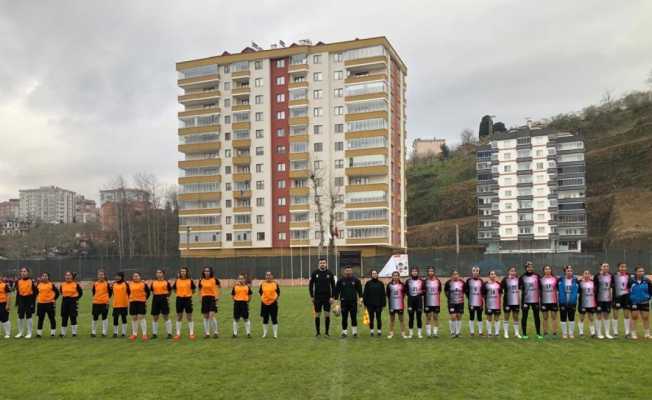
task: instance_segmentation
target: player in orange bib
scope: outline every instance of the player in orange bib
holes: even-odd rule
[[[118,272],[115,276],[115,280],[111,287],[113,298],[112,304],[113,310],[112,309],[113,323],[113,338],[118,338],[119,322],[121,318],[121,333],[122,337],[125,337],[127,332],[127,320],[129,300],[129,287],[124,279],[124,272]]]
[[[246,283],[244,275],[240,274],[232,290],[232,298],[234,302],[233,321],[233,338],[238,337],[238,322],[240,319],[244,319],[245,330],[248,338],[251,338],[251,325],[249,317],[249,302],[251,299],[252,292],[250,286]]]
[[[132,318],[132,335],[128,338],[132,341],[136,339],[138,334],[139,325],[142,333],[141,339],[144,341],[148,340],[147,332],[146,309],[146,303],[150,293],[149,287],[142,279],[140,273],[134,272],[132,275],[132,280],[128,282],[129,294],[129,313]]]
[[[49,274],[47,272],[43,272],[40,277],[37,287],[37,338],[41,338],[45,317],[47,314],[50,325],[50,337],[56,337],[56,328],[55,309],[56,301],[59,296],[59,292],[53,282],[51,282]]]
[[[176,293],[176,312],[177,316],[176,327],[176,333],[175,340],[179,340],[181,337],[181,330],[183,315],[185,314],[189,330],[189,337],[191,340],[195,340],[194,329],[194,324],[192,318],[193,307],[192,302],[192,297],[196,287],[194,282],[191,278],[189,268],[185,267],[181,267],[178,273],[177,280],[174,282],[173,287]]]
[[[93,283],[92,290],[93,297],[92,302],[92,307],[91,336],[96,338],[97,332],[97,322],[100,316],[102,317],[102,336],[106,337],[108,333],[108,320],[109,300],[112,294],[111,286],[108,281],[104,270],[97,270],[97,280]]]
[[[83,291],[81,287],[75,280],[76,275],[69,271],[64,273],[64,281],[60,286],[59,290],[62,296],[61,311],[61,315],[62,321],[60,334],[61,338],[66,336],[68,323],[70,322],[72,335],[73,337],[77,336],[78,327],[77,323],[78,311],[78,300],[83,296]]]
[[[11,288],[10,284],[6,281],[4,277],[0,275],[0,324],[3,328],[5,333],[4,338],[9,340],[11,333],[11,323],[9,317],[10,305],[11,297],[10,299]]]
[[[214,275],[214,271],[212,267],[204,267],[202,271],[202,276],[199,282],[199,286],[202,304],[201,309],[203,316],[204,332],[205,338],[211,337],[211,331],[214,338],[218,338],[219,334],[217,321],[215,317],[217,310],[217,304],[219,300],[220,288],[220,282]]]
[[[267,337],[269,322],[271,320],[273,335],[274,339],[278,337],[278,299],[280,295],[280,288],[278,284],[274,279],[271,271],[267,271],[265,275],[265,280],[260,284],[259,293],[261,296],[261,316],[263,319],[263,338]]]
[[[15,282],[16,294],[16,302],[18,314],[18,331],[15,338],[22,338],[25,330],[26,330],[25,338],[29,340],[32,336],[32,316],[34,312],[37,289],[35,284],[31,278],[30,271],[27,267],[22,267],[20,270],[20,278]]]
[[[151,312],[152,318],[152,339],[156,339],[158,336],[158,322],[161,314],[165,322],[165,327],[168,339],[172,339],[172,324],[169,318],[170,309],[169,306],[169,297],[172,290],[172,286],[166,278],[165,275],[165,271],[161,269],[156,269],[156,279],[150,283],[150,289],[153,295]]]

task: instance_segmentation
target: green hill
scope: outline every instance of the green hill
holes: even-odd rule
[[[557,115],[543,122],[551,127],[580,132],[585,139],[587,172],[587,205],[589,238],[584,247],[599,250],[607,246],[617,248],[649,249],[652,245],[652,92],[634,92],[614,101],[608,101],[596,106],[589,106],[580,112]],[[454,234],[455,224],[460,225],[461,241],[462,245],[476,245],[477,212],[475,194],[475,144],[466,144],[451,152],[448,159],[434,158],[409,160],[407,172],[408,243],[410,247],[451,246],[455,238],[451,240],[450,231]]]

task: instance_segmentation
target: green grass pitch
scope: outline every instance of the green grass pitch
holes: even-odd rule
[[[552,340],[541,341],[494,338],[468,338],[466,318],[463,323],[463,339],[449,339],[447,320],[441,320],[440,339],[369,338],[369,330],[360,323],[360,338],[339,339],[339,318],[333,318],[330,338],[315,338],[307,288],[283,287],[280,302],[280,339],[262,339],[258,295],[251,302],[253,338],[231,339],[231,296],[223,294],[218,315],[221,337],[217,339],[204,339],[198,298],[195,297],[195,327],[198,338],[193,342],[185,338],[178,342],[162,339],[132,342],[126,339],[90,338],[90,296],[85,295],[80,304],[80,338],[0,339],[0,399],[7,399],[312,399],[474,399],[623,398],[651,398],[646,382],[650,375],[652,341],[627,341],[621,338],[610,341],[585,338],[572,341]],[[15,334],[15,306],[11,309]],[[387,312],[382,316],[387,334]],[[49,333],[49,326],[46,320],[44,333]],[[183,334],[188,334],[184,323]]]

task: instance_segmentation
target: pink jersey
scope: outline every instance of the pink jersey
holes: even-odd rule
[[[469,278],[467,281],[467,286],[469,302],[469,305],[473,307],[480,307],[483,305],[483,301],[482,288],[484,284],[483,280],[479,278]]]
[[[501,310],[501,286],[499,282],[492,282],[490,281],[485,284],[485,290],[486,308],[489,310]]]
[[[613,292],[613,281],[614,283],[613,275],[608,272],[604,274],[600,273],[597,280],[598,286],[597,292],[598,290],[597,298],[598,296],[598,301],[603,302],[613,302],[612,290]]]
[[[629,283],[630,277],[628,273],[619,273],[615,276],[615,288],[616,296],[620,297],[629,294]]]
[[[405,289],[403,284],[399,282],[400,283],[388,283],[387,289],[389,300],[389,311],[398,310],[404,310],[404,301]]]
[[[525,274],[521,277],[522,283],[522,289],[523,303],[528,304],[536,304],[540,303],[539,276],[534,273],[529,275]]]
[[[449,300],[448,298],[450,304],[464,304],[464,282],[461,280],[456,280],[454,281],[452,280],[447,282],[449,289]]]
[[[558,304],[558,279],[554,276],[543,276],[541,279],[541,304]]]
[[[502,281],[506,305],[511,306],[516,306],[520,305],[519,290],[519,277],[507,277]]]
[[[424,281],[419,278],[415,279],[411,278],[405,282],[408,297],[417,297],[423,295],[424,291]]]
[[[594,308],[598,305],[596,304],[595,289],[595,285],[593,281],[580,280],[581,303],[581,307],[586,308]]]
[[[426,279],[425,284],[425,307],[433,307],[440,306],[440,302],[441,284],[438,278],[432,279]]]

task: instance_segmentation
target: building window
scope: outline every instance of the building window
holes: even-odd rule
[[[316,136],[317,135],[322,133],[322,125],[314,125],[313,128],[313,132]]]
[[[336,106],[334,109],[335,115],[343,115],[344,113],[344,107],[342,106]]]
[[[256,182],[256,189],[259,190],[263,190],[264,188],[264,181],[259,181],[261,180],[257,181]]]
[[[277,205],[280,206],[285,206],[286,204],[286,198],[284,197],[279,197],[277,200]]]
[[[260,138],[259,139],[264,137],[264,130],[260,129],[259,129],[255,131],[255,134],[256,138]]]
[[[231,156],[231,151],[232,153],[231,149],[226,149],[225,148],[224,153],[225,158],[230,158]]]
[[[231,117],[230,115],[226,115],[224,118],[224,123],[226,124],[230,124],[231,122]]]
[[[255,120],[258,121],[263,121],[263,113],[261,112],[256,112],[255,115]]]
[[[335,177],[334,179],[334,183],[336,187],[339,187],[344,186],[344,177]]]
[[[334,79],[337,80],[342,80],[343,78],[343,71],[339,70],[340,71],[334,71]]]
[[[260,241],[264,241],[265,239],[265,233],[263,232],[257,232],[257,240]]]
[[[278,145],[276,148],[276,153],[279,154],[285,154],[287,151],[287,149],[285,145]]]
[[[262,87],[263,85],[263,79],[261,78],[256,78],[254,81],[255,87]]]
[[[228,242],[232,241],[232,233],[226,233],[226,241],[230,241]]]
[[[276,67],[279,68],[284,68],[285,66],[285,59],[279,59],[277,60],[276,61]]]
[[[286,181],[284,180],[278,180],[277,183],[277,187],[280,189],[284,189],[286,186]]]
[[[232,221],[232,217],[230,216],[226,216],[225,221],[226,224],[229,225],[230,225]]]
[[[281,93],[276,95],[276,102],[279,103],[285,102],[285,94],[283,93]]]
[[[316,72],[314,73],[313,74],[313,81],[321,81],[322,79],[322,73],[320,72]]]
[[[335,161],[335,168],[338,169],[344,168],[344,160],[342,159],[338,159],[336,160]]]
[[[224,83],[224,90],[230,90],[231,88],[231,82],[227,82],[229,81],[225,82]]]
[[[313,116],[318,117],[322,116],[323,114],[323,109],[320,107],[314,107],[313,110]]]
[[[257,198],[256,199],[256,206],[259,207],[264,207],[264,199],[263,197],[259,197]]]
[[[334,97],[342,97],[343,95],[343,88],[335,88],[334,91]]]
[[[321,169],[322,165],[322,161],[320,160],[315,160],[314,163],[314,169],[316,170]]]
[[[317,54],[315,55],[313,55],[313,64],[320,64],[321,62],[321,55]]]
[[[285,132],[284,128],[278,128],[276,131],[276,136],[279,137],[283,137],[285,136]]]
[[[263,168],[263,164],[256,164],[255,169],[256,173],[261,173]]]
[[[333,55],[333,58],[334,62],[338,63],[342,62],[343,58],[343,54],[341,53],[337,53]]]
[[[264,155],[264,147],[260,146],[258,147],[256,147],[255,151],[257,156]]]
[[[278,240],[282,240],[282,241],[286,240],[286,233],[284,232],[280,232],[278,235]]]
[[[264,222],[264,215],[257,215],[256,218],[256,223],[259,224],[263,224]]]
[[[225,207],[227,208],[231,208],[232,206],[232,200],[228,199],[226,200],[225,201]]]
[[[279,111],[278,113],[277,111],[276,118],[278,120],[284,120],[285,118],[285,112],[283,111]]]
[[[224,102],[224,106],[226,107],[230,107],[231,103],[231,99],[225,99]]]
[[[230,71],[230,65],[224,65],[223,69],[224,73],[229,73]]]
[[[335,123],[334,128],[335,133],[343,133],[344,131],[344,124],[336,124]]]
[[[340,141],[339,142],[335,142],[334,145],[335,151],[343,151],[344,149],[344,142]]]
[[[261,95],[256,95],[255,98],[255,104],[263,104],[263,96]]]
[[[278,163],[277,166],[277,171],[280,172],[284,172],[286,169],[286,164],[284,163]]]
[[[313,90],[313,99],[321,99],[323,95],[323,90],[321,89],[315,89],[317,90]]]
[[[314,152],[322,152],[323,150],[323,143],[319,142],[315,143],[314,144]]]
[[[258,70],[262,69],[262,60],[256,60],[254,63],[254,67],[257,71]]]
[[[283,76],[278,76],[280,77],[276,77],[276,85],[285,85],[285,77]]]

